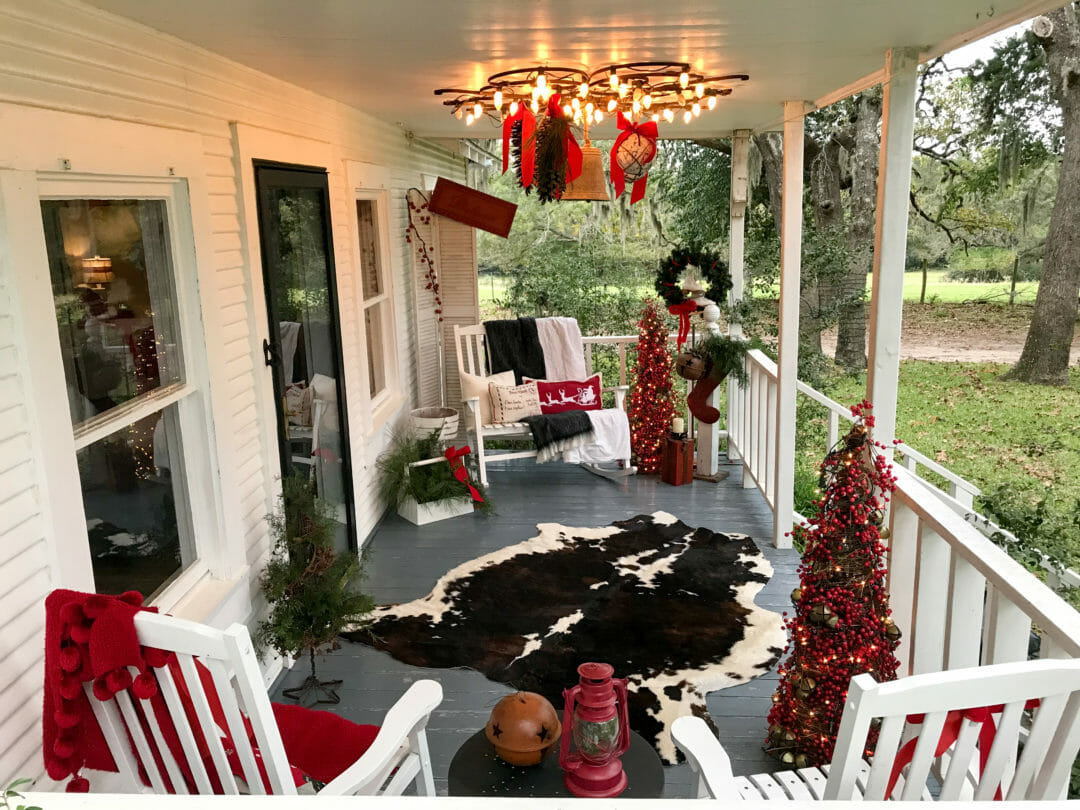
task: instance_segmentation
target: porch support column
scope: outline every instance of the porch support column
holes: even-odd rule
[[[734,309],[741,303],[744,293],[744,269],[745,213],[749,198],[749,179],[748,175],[750,130],[735,130],[732,137],[729,215],[729,267],[733,285],[729,294],[729,304]],[[737,422],[735,409],[741,390],[735,380],[728,377],[726,426],[729,436],[727,453],[729,461],[739,458],[731,445],[730,434]],[[743,333],[741,321],[737,318],[728,320],[728,334],[733,337],[741,337]]]
[[[892,456],[891,443],[895,436],[903,292],[910,191],[918,61],[918,49],[894,49],[887,52],[883,88],[882,125],[876,213],[873,274],[869,322],[869,349],[866,397],[872,402],[875,424],[871,436],[887,446],[886,455]]]
[[[788,101],[784,105],[782,211],[777,393],[775,422],[773,426],[775,455],[771,461],[774,466],[774,547],[787,548],[792,546],[791,532],[794,508],[794,476],[797,378],[802,232],[804,156],[804,117],[806,105],[803,101]]]

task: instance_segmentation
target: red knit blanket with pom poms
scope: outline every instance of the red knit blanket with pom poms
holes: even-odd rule
[[[179,766],[189,791],[196,789],[175,728],[150,668],[169,667],[187,713],[200,755],[209,763],[209,749],[194,717],[187,686],[173,653],[139,645],[133,619],[142,608],[143,596],[133,590],[116,597],[57,589],[46,598],[45,669],[43,725],[43,749],[47,773],[57,781],[68,779],[68,792],[88,792],[90,783],[81,773],[82,768],[115,772],[117,768],[83,686],[90,682],[95,699],[110,700],[117,692],[129,689],[136,698],[149,701],[168,749]],[[296,706],[272,705],[297,787],[305,782],[304,773],[321,782],[330,782],[363,754],[374,740],[380,728],[353,723],[332,714]],[[196,660],[196,665],[211,714],[220,730],[228,728],[210,672]],[[225,733],[222,740],[233,775],[245,775],[231,738]],[[249,722],[245,719],[246,729],[267,794],[272,790]],[[159,771],[175,793],[156,748],[152,751]],[[215,793],[222,790],[214,767],[206,768]],[[139,673],[133,680],[127,667],[134,667]],[[144,734],[151,736],[143,718]],[[145,772],[139,775],[149,785]]]

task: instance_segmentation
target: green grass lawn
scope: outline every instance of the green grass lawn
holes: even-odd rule
[[[1080,565],[1080,511],[1080,369],[1071,370],[1069,387],[1056,388],[1001,381],[1006,365],[982,363],[950,363],[910,360],[901,362],[897,428],[898,438],[981,488],[993,507],[1006,512],[1014,522],[1008,528],[1028,534],[1075,569]],[[811,499],[817,465],[823,456],[827,422],[825,410],[800,398],[800,433],[797,463],[800,499],[804,505]],[[863,398],[866,376],[837,378],[825,386],[825,394],[846,405]],[[1040,500],[1045,502],[1041,510],[1035,507]]]
[[[1003,303],[1008,303],[1009,282],[991,283],[964,283],[947,281],[945,270],[934,270],[927,273],[926,302],[955,303],[976,300],[985,300]],[[509,277],[486,274],[479,277],[479,295],[481,310],[492,310],[494,301],[504,298],[510,281]],[[904,301],[919,301],[923,274],[917,271],[906,273],[904,279]],[[1038,288],[1037,282],[1022,282],[1017,285],[1016,302],[1033,302]],[[643,297],[652,293],[652,288],[647,285],[640,288]],[[871,278],[867,277],[867,291],[869,296]]]

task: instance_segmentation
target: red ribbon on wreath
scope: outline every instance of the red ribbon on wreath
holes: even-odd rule
[[[979,737],[980,758],[979,773],[981,778],[984,772],[996,734],[996,726],[992,715],[1003,711],[1004,704],[950,711],[947,716],[933,756],[938,758],[957,741],[965,720],[970,720],[980,724]],[[884,795],[886,799],[891,795],[902,770],[912,761],[919,738],[916,736],[903,745],[897,753]],[[920,724],[926,719],[924,714],[913,714],[906,717],[907,723]],[[1025,704],[1025,709],[1034,709],[1040,705],[1040,699],[1032,699]],[[993,800],[998,801],[1002,800],[1002,792],[999,784]]]
[[[567,159],[567,183],[571,182],[582,174],[583,160],[582,152],[570,127],[567,126],[565,132],[564,146]],[[553,92],[549,99],[546,113],[549,118],[564,117],[565,114],[561,106],[561,95]]]
[[[635,123],[626,118],[620,110],[617,119],[617,128],[622,130],[615,141],[610,154],[610,174],[617,198],[625,191],[625,174],[617,159],[617,155],[620,145],[632,135],[635,134],[645,139],[651,143],[651,155],[643,162],[648,163],[655,157],[657,150],[656,142],[658,137],[658,128],[656,123],[652,121],[641,123]],[[635,203],[644,197],[648,177],[644,176],[635,182],[632,189],[631,204]]]
[[[680,352],[683,344],[687,339],[690,331],[690,323],[689,316],[697,311],[697,303],[690,299],[688,299],[679,304],[669,306],[668,312],[679,317],[679,330],[677,340],[677,350]]]
[[[535,158],[535,117],[525,104],[519,103],[517,112],[506,117],[503,122],[503,134],[502,138],[503,156],[503,174],[509,169],[509,161],[510,143],[513,125],[519,120],[522,124],[521,177],[523,187],[528,188],[533,183]]]
[[[467,471],[462,460],[464,456],[471,453],[471,449],[468,445],[457,450],[452,444],[444,453],[454,477],[460,482],[466,485],[472,497],[475,502],[483,503],[484,501],[479,492],[469,481]]]

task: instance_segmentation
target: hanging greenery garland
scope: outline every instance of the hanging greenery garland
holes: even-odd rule
[[[705,292],[706,297],[719,304],[723,303],[728,292],[733,286],[728,266],[717,253],[692,248],[675,248],[667,259],[661,261],[655,282],[655,289],[669,307],[678,306],[688,301],[680,285],[680,278],[689,265],[699,268],[703,282],[707,284]]]

